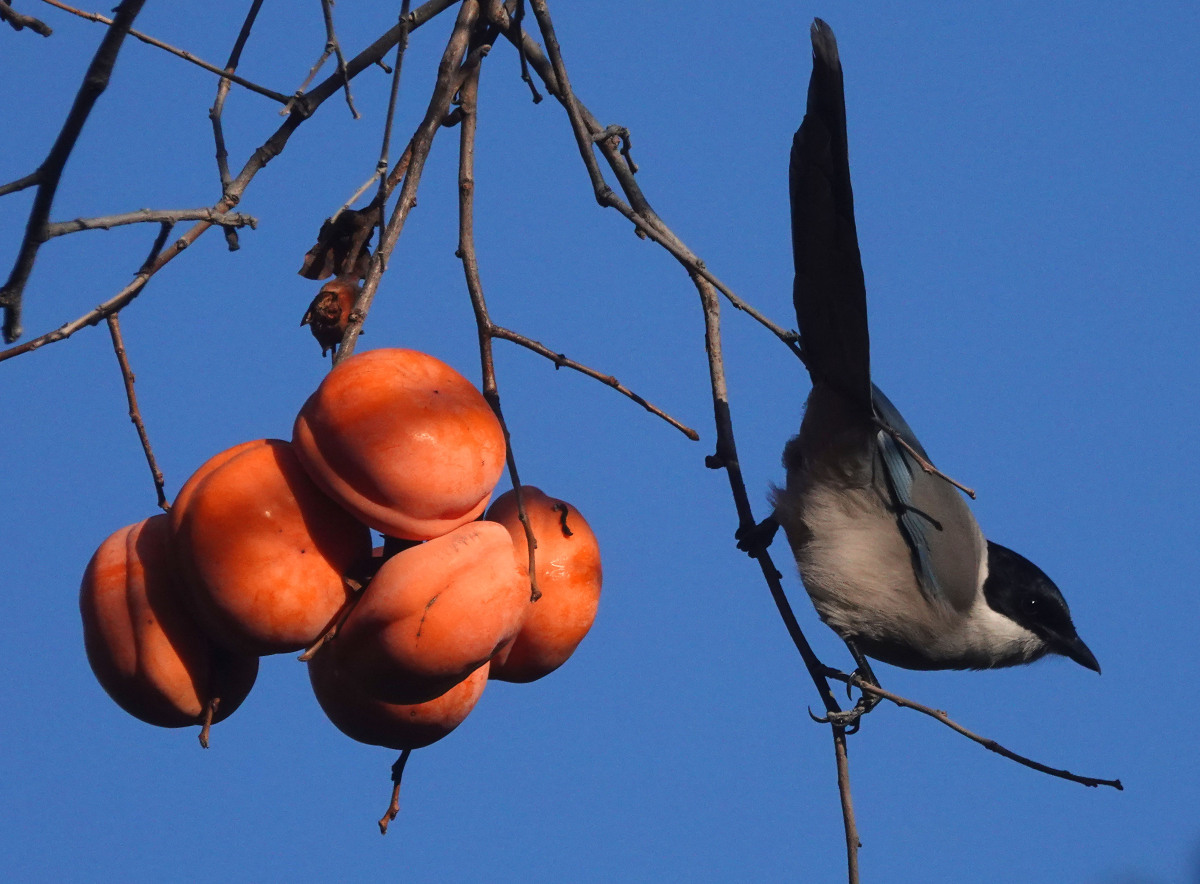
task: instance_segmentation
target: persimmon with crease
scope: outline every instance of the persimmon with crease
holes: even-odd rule
[[[344,672],[369,695],[389,703],[414,704],[437,697],[484,665],[517,634],[529,607],[530,586],[525,572],[516,564],[508,531],[493,522],[471,522],[443,536],[399,552],[382,565],[339,630],[332,646],[320,653],[330,653]]]
[[[488,664],[484,664],[440,696],[418,704],[393,704],[371,697],[356,681],[337,665],[335,656],[325,650],[309,662],[309,675],[314,694],[327,718],[344,734],[359,742],[400,750],[418,749],[440,740],[461,724],[475,706],[487,683]]]
[[[532,604],[521,629],[512,643],[493,660],[491,678],[514,682],[529,682],[545,676],[559,667],[570,657],[592,626],[597,611],[602,583],[602,569],[598,543],[589,525],[574,507],[560,500],[549,497],[535,486],[521,487],[523,504],[537,543],[534,559],[540,597]],[[496,499],[485,517],[504,526],[511,536],[517,561],[528,571],[528,550],[525,532],[519,518],[515,491],[510,490]]]
[[[177,558],[199,623],[214,639],[239,652],[259,655],[298,650],[313,642],[333,620],[350,595],[342,576],[371,555],[370,531],[328,498],[308,477],[288,443],[281,440],[257,440],[216,455],[192,476],[181,490],[170,517]]]
[[[501,426],[481,393],[455,369],[428,354],[406,349],[381,349],[355,354],[332,369],[300,410],[292,434],[297,454],[317,485],[363,522],[387,535],[410,540],[429,540],[481,516],[505,464],[506,447]]]
[[[256,681],[258,657],[232,654],[215,645],[196,625],[183,600],[171,551],[167,515],[161,514],[118,530],[102,543],[89,562],[82,579],[79,600],[88,662],[102,687],[122,709],[145,722],[162,727],[181,727],[202,723],[211,700],[219,700],[211,721],[222,721],[237,709]]]

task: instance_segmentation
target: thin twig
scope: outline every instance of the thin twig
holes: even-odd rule
[[[544,357],[553,362],[556,368],[567,367],[601,382],[627,397],[680,431],[692,441],[698,441],[700,437],[696,431],[671,416],[622,384],[614,377],[591,368],[549,348],[539,342],[504,327],[489,323],[491,337],[504,339],[523,347]]]
[[[458,185],[459,189],[459,239],[456,254],[462,262],[466,283],[476,320],[480,356],[483,394],[501,426],[505,441],[507,466],[517,501],[518,514],[526,539],[528,574],[531,582],[530,601],[536,601],[542,596],[537,580],[536,557],[537,542],[524,506],[523,491],[508,426],[502,411],[495,370],[492,342],[492,329],[479,272],[473,232],[474,162],[479,66],[475,66],[467,75],[459,91],[459,106],[461,114]]]
[[[900,432],[878,418],[873,421],[877,427],[890,436],[913,457],[924,472],[937,476],[960,490],[972,499],[976,499],[976,492],[971,488],[957,481],[937,468],[924,457],[909,443],[903,437]]]
[[[131,28],[128,35],[149,45],[159,48],[203,69],[227,79],[253,92],[283,104],[288,103],[288,96],[238,76],[233,75],[187,51],[178,48]],[[115,21],[100,14],[87,12],[70,6],[57,0],[42,0],[50,5],[69,13],[93,22],[113,26]]]
[[[683,247],[685,254],[672,248],[672,242],[682,245],[653,212],[636,182],[618,147],[605,154],[631,202],[650,214],[656,226],[646,234],[666,248],[685,266],[700,295],[704,311],[717,436],[716,453],[708,458],[709,467],[726,469],[738,514],[739,533],[750,533],[756,526],[737,457],[720,345],[719,307],[714,288],[729,298],[730,294],[704,267],[702,262]],[[545,0],[531,0],[547,49],[547,54],[511,21],[499,24],[508,39],[521,47],[549,90],[566,107],[582,158],[591,176],[601,205],[615,205],[638,226],[644,220],[613,194],[611,202],[600,200],[601,192],[612,194],[591,152],[591,134],[603,131],[587,109],[572,93]],[[823,666],[805,639],[780,582],[780,576],[764,546],[751,551],[751,555],[758,561],[784,623],[808,670],[829,713],[840,713],[840,708],[821,672]],[[794,339],[795,335],[760,319],[782,339]],[[611,146],[612,136],[597,143]],[[735,308],[747,309],[731,298]]]
[[[342,78],[344,91],[348,107],[354,119],[360,119],[360,114],[355,108],[350,88],[350,78],[347,73],[347,67],[334,26],[332,14],[333,0],[321,0],[323,18],[326,31],[326,54],[331,48],[336,58],[338,76]]]
[[[847,737],[845,728],[836,724],[832,726],[839,793],[842,812],[847,859],[848,884],[859,884],[860,879],[858,853],[861,843],[859,838],[853,806],[849,771]]]
[[[154,274],[190,245],[205,230],[210,226],[207,222],[200,222],[164,251],[160,252],[153,260],[143,265],[132,281],[111,298],[74,320],[52,331],[0,352],[0,362],[37,349],[45,345],[63,340],[85,327],[95,325],[122,308],[137,297]],[[164,229],[170,230],[170,224],[164,224]]]
[[[134,387],[135,377],[129,363],[120,328],[118,314],[114,313],[106,317],[115,352],[121,369],[129,410],[129,416],[136,429],[151,472],[156,491],[157,505],[166,512],[170,509],[165,493],[164,477],[157,464],[138,404]]]
[[[225,66],[209,116],[213,130],[215,146],[215,154],[222,194],[226,193],[232,179],[228,163],[228,155],[223,132],[223,110],[234,72],[240,62],[240,57],[260,10],[263,0],[252,0],[251,4]],[[236,231],[233,227],[226,226],[224,230],[229,250],[234,251],[240,247]]]
[[[92,218],[79,218],[69,221],[48,223],[44,228],[46,239],[86,230],[109,229],[114,227],[142,223],[172,223],[201,220],[225,227],[241,227],[248,226],[254,229],[258,224],[257,218],[243,213],[223,213],[208,207],[195,209],[179,210],[157,210],[143,209],[132,212]]]
[[[396,59],[392,71],[392,80],[387,113],[385,118],[380,156],[375,175],[381,183],[375,200],[381,211],[390,192],[387,173],[389,162],[391,137],[399,91],[403,61],[408,45],[409,0],[403,0],[399,16],[400,35],[397,44]],[[357,200],[357,194],[350,202]]]
[[[520,67],[520,76],[530,89],[533,103],[538,104],[544,99],[537,89],[529,72],[527,58],[522,45],[518,45],[517,50]],[[514,23],[519,32],[521,28],[525,12],[525,0],[516,0]]]
[[[900,707],[912,709],[935,719],[951,729],[995,753],[1037,771],[1091,787],[1108,786],[1122,792],[1123,786],[1119,779],[1101,779],[1077,775],[1065,770],[1053,768],[1012,751],[992,739],[978,735],[951,719],[945,711],[936,709],[911,700],[866,681],[856,674],[848,674],[826,667],[824,674],[828,677],[858,688],[864,692],[889,701]]]
[[[36,171],[16,180],[0,186],[0,196],[11,194],[37,185],[41,179],[40,171]]]
[[[632,149],[632,135],[627,127],[615,125],[610,125],[601,132],[596,133],[591,136],[593,142],[598,143],[617,138],[620,144],[620,153],[624,158],[630,173],[635,175],[639,170],[637,164],[633,161],[631,153]]]
[[[35,17],[16,12],[6,0],[0,0],[0,21],[7,22],[16,32],[27,28],[44,37],[49,37],[53,33],[51,28]]]
[[[106,32],[88,67],[67,117],[54,143],[38,171],[37,191],[29,214],[23,239],[8,279],[0,291],[0,307],[4,312],[3,335],[6,343],[12,343],[22,334],[21,317],[24,289],[31,274],[38,251],[45,240],[44,230],[64,168],[94,105],[106,88],[124,39],[145,0],[124,0],[116,10],[114,24]]]

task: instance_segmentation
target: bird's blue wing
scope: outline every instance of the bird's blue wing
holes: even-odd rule
[[[922,468],[887,430],[879,429],[876,436],[886,483],[899,529],[912,553],[914,572],[923,595],[931,602],[945,602],[946,598],[933,567],[928,531],[941,531],[941,525],[917,508],[913,495],[914,473]],[[882,391],[872,384],[872,400],[876,415],[881,422],[891,429],[926,461],[930,462],[927,454],[904,418]]]

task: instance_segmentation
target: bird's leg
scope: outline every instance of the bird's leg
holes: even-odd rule
[[[780,524],[773,513],[757,525],[740,528],[735,533],[737,548],[753,557],[764,551],[769,547],[780,527]]]
[[[851,678],[857,678],[875,687],[880,687],[879,682],[872,669],[866,657],[852,639],[843,639],[856,664],[856,669]],[[863,692],[862,691],[854,709],[861,709],[860,715],[870,711],[880,702],[880,697]],[[847,693],[848,697],[853,686],[853,681],[847,683]]]

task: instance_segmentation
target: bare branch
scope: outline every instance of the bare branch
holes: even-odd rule
[[[165,485],[163,475],[157,464],[139,408],[134,387],[135,378],[129,363],[120,328],[118,314],[114,313],[106,318],[112,340],[123,378],[129,409],[129,416],[136,429],[152,475],[156,491],[157,505],[166,512],[170,509],[164,490]]]
[[[21,178],[4,185],[0,186],[0,196],[6,195],[20,191],[36,185],[41,181],[40,172],[36,171]]]
[[[45,227],[45,238],[48,239],[85,230],[110,229],[114,227],[142,223],[177,223],[181,221],[193,221],[202,220],[214,225],[238,228],[248,226],[254,229],[258,223],[255,217],[242,213],[225,213],[205,207],[197,209],[177,210],[157,210],[143,209],[132,212],[92,218],[79,218],[69,221],[48,223]]]
[[[530,90],[533,104],[538,104],[544,99],[537,89],[529,72],[527,58],[522,45],[517,45],[517,50],[519,59],[521,80],[526,83]],[[520,31],[525,13],[525,0],[516,0],[514,20],[515,27]]]
[[[861,846],[854,813],[849,772],[847,735],[844,727],[834,725],[832,729],[835,748],[835,760],[847,855],[848,884],[859,884],[860,878],[858,856],[858,851]]]
[[[16,12],[6,0],[0,0],[0,21],[7,22],[16,32],[27,28],[44,37],[49,37],[52,33],[52,29],[37,18]]]
[[[540,343],[509,329],[489,323],[490,335],[517,344],[550,360],[558,368],[567,367],[601,382],[629,398],[653,414],[661,418],[693,441],[699,441],[699,434],[693,429],[685,425],[622,384],[614,377],[591,368],[549,348]]]
[[[13,343],[21,334],[21,312],[24,289],[33,268],[39,248],[45,239],[44,229],[64,167],[96,102],[107,86],[116,59],[125,37],[145,0],[124,0],[116,10],[114,24],[106,33],[89,66],[59,135],[38,171],[37,193],[33,202],[22,243],[8,279],[0,293],[0,307],[4,312],[3,335],[6,343]]]
[[[211,222],[201,220],[173,245],[141,269],[134,280],[111,298],[83,316],[33,340],[0,352],[1,361],[67,338],[83,327],[95,324],[122,307],[139,294],[146,281],[185,249],[212,226]],[[230,182],[223,197],[214,207],[215,212],[224,213],[236,205],[245,189],[261,169],[284,149],[292,133],[328,98],[337,91],[336,77],[329,77],[309,93],[297,105],[293,113],[262,146],[256,149],[237,176]],[[347,63],[348,75],[353,77],[376,62],[395,44],[400,29],[396,25]],[[430,0],[409,14],[409,32],[423,24],[453,4],[454,0]],[[0,291],[0,306],[8,310],[7,287]],[[42,174],[48,166],[45,162],[39,171],[39,187]],[[55,187],[62,168],[54,177]],[[73,140],[66,145],[69,152]],[[119,33],[115,27],[109,33]]]
[[[462,61],[479,11],[478,0],[463,0],[456,22],[438,68],[438,77],[423,120],[410,141],[411,157],[396,205],[386,227],[381,235],[378,248],[370,261],[370,265],[335,359],[338,363],[351,355],[388,261],[416,199],[416,194],[435,134],[443,124],[452,101],[472,65],[477,65],[483,53],[478,50]],[[395,28],[399,37],[400,25]]]
[[[849,881],[854,884],[859,880],[857,852],[859,841],[850,788],[846,727],[837,721],[845,719],[825,677],[827,669],[815,655],[802,632],[780,582],[780,576],[769,556],[764,542],[750,549],[750,553],[758,562],[781,617],[826,708],[832,731],[846,844]],[[716,452],[706,460],[709,467],[725,469],[739,519],[738,536],[745,536],[757,529],[737,454],[727,387],[724,373],[720,329],[720,302],[712,285],[699,274],[691,274],[700,296],[705,320],[707,350],[717,436]]]
[[[1119,779],[1101,779],[1077,775],[1065,770],[1053,768],[1007,749],[996,741],[974,733],[950,718],[946,712],[916,702],[867,682],[856,673],[848,674],[826,667],[824,675],[858,688],[864,692],[889,701],[900,707],[912,709],[935,719],[951,729],[995,753],[1037,771],[1090,787],[1107,786],[1123,792],[1123,785]]]
[[[288,96],[227,72],[189,52],[173,46],[136,30],[130,28],[129,35],[142,42],[163,50],[199,67],[229,80],[249,90],[285,105],[289,100]],[[69,13],[93,22],[113,26],[115,21],[97,13],[90,13],[70,6],[57,0],[42,0],[50,5]]]

